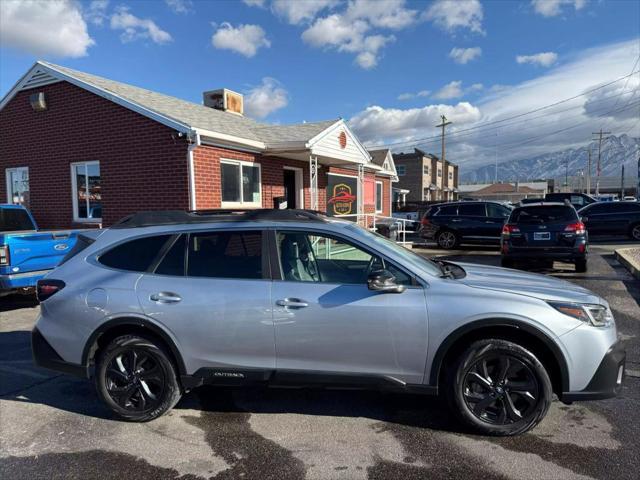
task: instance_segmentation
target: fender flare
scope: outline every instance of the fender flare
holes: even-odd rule
[[[490,327],[504,327],[525,332],[535,337],[545,345],[552,353],[556,362],[559,367],[561,384],[562,391],[569,391],[569,372],[565,357],[558,345],[545,333],[536,327],[520,321],[509,319],[486,319],[482,320],[477,320],[462,326],[450,333],[440,345],[437,350],[431,365],[431,369],[429,373],[429,385],[437,386],[442,368],[444,358],[456,341],[465,335],[475,331]]]

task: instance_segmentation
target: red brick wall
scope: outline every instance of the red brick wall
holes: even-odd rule
[[[75,162],[99,160],[100,164],[103,213],[103,224],[108,226],[127,214],[143,209],[189,209],[188,190],[187,145],[185,140],[176,138],[173,130],[134,112],[66,82],[61,82],[36,89],[19,92],[0,113],[0,204],[7,199],[5,168],[29,166],[31,209],[41,228],[68,228],[74,226],[73,221],[70,163]],[[45,112],[34,112],[29,103],[29,94],[44,90],[48,107]]]

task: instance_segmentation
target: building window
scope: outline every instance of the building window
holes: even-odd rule
[[[383,208],[383,183],[379,181],[376,181],[376,188],[375,207],[376,213],[378,213],[382,212]]]
[[[75,163],[71,164],[71,168],[73,195],[73,209],[74,221],[79,222],[91,222],[100,223],[102,220],[101,187],[100,166],[98,161]]]
[[[7,202],[11,204],[18,204],[29,208],[29,174],[28,167],[19,167],[17,168],[10,168],[6,170]]]
[[[427,165],[423,165],[423,174],[425,175],[429,175],[429,166]]]
[[[451,182],[453,179],[453,172],[449,172],[448,177],[448,178]]]
[[[438,168],[437,172],[438,176],[438,177],[442,177],[442,169]]]
[[[221,176],[222,198],[222,206],[262,207],[261,188],[261,173],[260,164],[246,162],[227,160],[221,160]]]
[[[430,190],[428,187],[424,187],[426,188],[423,188],[423,200],[430,200]]]
[[[406,173],[406,169],[405,165],[396,165],[396,172],[398,176],[404,176]]]

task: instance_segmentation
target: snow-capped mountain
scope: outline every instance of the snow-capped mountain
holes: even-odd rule
[[[569,175],[578,175],[581,170],[586,173],[588,161],[588,147],[592,152],[592,176],[596,175],[598,143],[593,141],[589,146],[550,153],[526,159],[501,163],[498,164],[498,181],[508,181],[559,178],[565,176],[567,161]],[[618,137],[611,136],[603,140],[601,158],[601,176],[619,176],[622,164],[625,163],[625,176],[637,176],[638,147],[640,149],[640,138],[634,138],[624,134]],[[460,183],[489,183],[495,180],[495,164],[490,164],[471,170],[460,169]]]

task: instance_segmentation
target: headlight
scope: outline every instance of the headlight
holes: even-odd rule
[[[564,314],[590,324],[596,327],[606,327],[610,326],[614,323],[614,319],[611,310],[603,305],[595,304],[560,303],[554,302],[548,302],[552,307]]]

